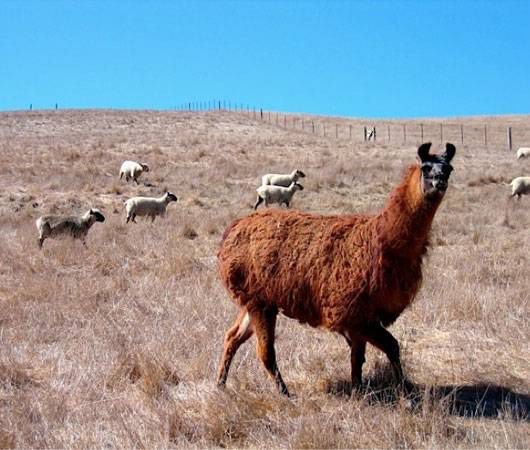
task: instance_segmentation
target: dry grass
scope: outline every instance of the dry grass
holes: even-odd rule
[[[390,376],[385,357],[370,348],[364,374],[369,386],[363,394],[349,398],[349,353],[342,338],[280,318],[277,332],[279,361],[286,382],[296,396],[292,402],[279,397],[256,358],[253,343],[240,348],[224,392],[213,385],[224,333],[236,314],[218,280],[214,255],[224,227],[235,217],[249,213],[261,173],[303,168],[305,190],[294,197],[293,207],[317,213],[342,213],[378,210],[416,153],[414,145],[360,144],[284,129],[237,114],[109,111],[56,111],[0,114],[0,447],[293,447],[395,447],[530,448],[529,238],[530,198],[507,203],[509,188],[502,183],[530,172],[530,161],[518,161],[502,147],[458,146],[453,183],[436,218],[423,287],[415,303],[391,329],[402,345],[405,372],[417,388],[408,399],[389,388]],[[69,239],[45,242],[43,252],[37,249],[34,221],[41,213],[81,212],[91,205],[102,209],[108,221],[94,226],[88,237],[88,249]],[[159,195],[167,187],[180,198],[169,206],[166,218],[126,226],[122,201],[133,195]],[[119,182],[117,175],[122,159],[145,160],[151,167],[140,186]],[[503,118],[487,118],[489,126],[504,126]],[[529,125],[528,116],[513,120]]]

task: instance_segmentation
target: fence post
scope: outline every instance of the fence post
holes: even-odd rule
[[[367,139],[367,127],[365,126],[363,127],[364,135],[364,140],[366,143]]]
[[[312,132],[314,135],[315,131],[315,128],[314,121],[311,121],[312,127]]]
[[[461,124],[461,143],[464,144],[464,131],[463,124]]]
[[[353,125],[349,124],[349,138],[350,142],[352,138],[352,126]]]
[[[512,150],[512,128],[510,125],[507,129],[507,133],[508,143],[509,150]]]
[[[406,136],[407,138],[406,131],[406,124],[403,124],[403,131],[404,143],[408,142],[407,141]]]
[[[388,135],[388,143],[392,142],[391,141],[391,138],[390,125],[387,125]]]
[[[325,123],[323,123],[323,136],[326,137],[326,134]]]
[[[420,127],[421,143],[423,143],[424,139],[424,132],[423,125],[421,122]]]
[[[260,117],[262,121],[263,119],[263,111],[261,107],[260,109]]]
[[[484,142],[486,148],[487,146],[487,126],[485,123],[484,128]]]
[[[218,109],[221,110],[221,102],[219,99],[218,104]]]
[[[286,117],[284,114],[284,128],[287,128],[287,124]]]
[[[338,124],[336,124],[336,137],[338,140]]]

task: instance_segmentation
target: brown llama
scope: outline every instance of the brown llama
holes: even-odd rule
[[[268,210],[236,220],[225,231],[218,255],[220,275],[230,295],[240,308],[236,323],[227,331],[218,376],[218,385],[225,385],[231,361],[238,349],[255,332],[257,337],[257,353],[281,394],[290,395],[277,366],[274,343],[277,312],[314,327],[323,327],[343,335],[351,348],[352,385],[355,389],[361,385],[366,342],[387,354],[398,382],[403,381],[398,341],[386,330],[412,302],[422,280],[421,266],[434,216],[447,188],[452,167],[450,163],[457,149],[448,142],[442,155],[429,154],[431,143],[424,143],[418,149],[419,163],[408,168],[400,185],[394,190],[384,208],[376,215],[317,216],[294,211]]]

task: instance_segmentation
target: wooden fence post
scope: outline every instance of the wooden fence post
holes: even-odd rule
[[[287,128],[286,116],[284,116],[284,128]]]
[[[507,133],[508,143],[509,150],[512,150],[512,128],[510,125],[507,129]]]
[[[420,130],[421,142],[422,144],[424,140],[424,132],[423,125],[421,122],[420,126]]]
[[[390,125],[387,125],[388,135],[388,143],[392,142],[391,141],[391,138]]]
[[[406,125],[407,124],[403,124],[403,131],[404,143],[406,143],[407,142]]]
[[[338,124],[336,124],[336,137],[338,140]]]
[[[263,111],[261,107],[260,109],[260,117],[262,121],[263,119]]]
[[[326,134],[325,123],[323,123],[323,135],[325,138]]]
[[[363,127],[364,135],[364,140],[366,143],[367,139],[367,127],[365,126]]]
[[[461,143],[464,144],[464,130],[463,125],[462,123],[460,128],[461,134]]]
[[[487,126],[485,123],[484,128],[484,142],[486,148],[487,146]]]
[[[349,138],[350,142],[352,138],[352,126],[353,125],[349,124]]]
[[[314,135],[315,131],[315,128],[314,121],[311,121],[312,127],[312,132]]]

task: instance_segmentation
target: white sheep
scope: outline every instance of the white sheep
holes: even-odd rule
[[[122,163],[120,170],[120,180],[125,174],[125,178],[127,182],[131,179],[137,184],[138,184],[137,178],[144,172],[149,172],[149,166],[146,164],[127,160]]]
[[[530,176],[523,176],[519,177],[513,179],[510,184],[512,192],[510,197],[515,197],[516,195],[519,200],[522,195],[530,194]]]
[[[145,197],[134,197],[129,199],[124,203],[126,211],[127,217],[126,221],[127,223],[131,220],[136,223],[135,218],[137,216],[150,216],[153,222],[156,216],[164,216],[167,206],[170,202],[178,200],[176,196],[170,192],[166,192],[161,198]]]
[[[294,182],[298,181],[298,179],[306,176],[301,170],[296,169],[290,174],[267,174],[262,177],[262,186],[269,185],[274,185],[279,186],[288,187]]]
[[[528,157],[530,157],[530,147],[522,147],[517,150],[516,155],[517,159]]]
[[[281,207],[281,203],[285,203],[286,207],[289,208],[290,201],[297,190],[302,190],[304,189],[302,185],[293,181],[289,187],[270,185],[263,185],[257,188],[257,199],[254,210],[264,201],[266,206],[268,207],[270,203],[278,203]]]
[[[80,217],[76,216],[63,216],[49,215],[39,217],[36,221],[36,225],[39,232],[38,245],[42,247],[44,240],[49,237],[56,237],[62,235],[69,235],[75,238],[81,239],[84,246],[86,247],[85,239],[88,231],[95,222],[105,222],[105,217],[98,209],[92,208]]]

